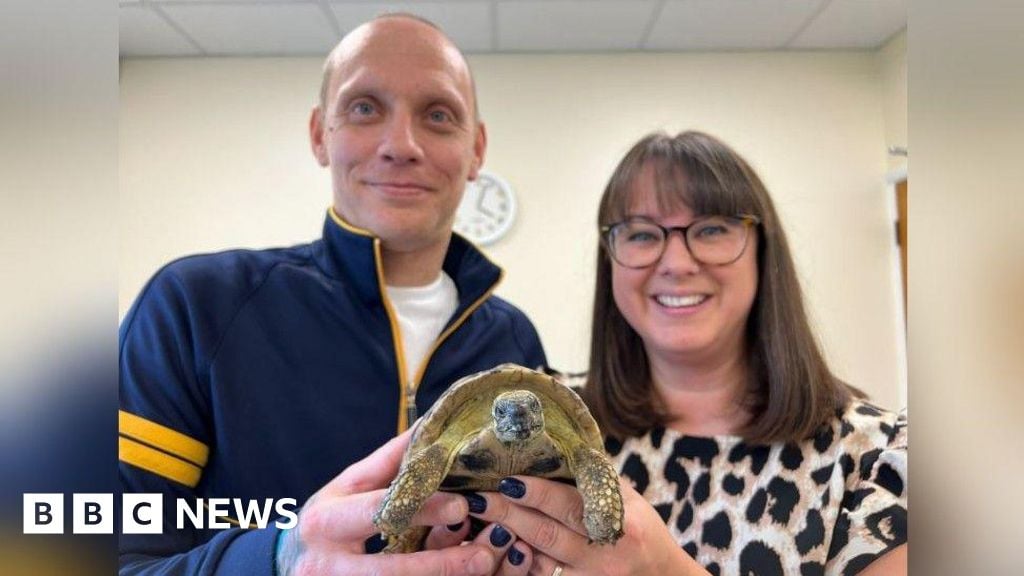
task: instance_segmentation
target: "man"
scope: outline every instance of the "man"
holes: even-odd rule
[[[390,15],[361,26],[346,36],[327,59],[320,104],[312,111],[309,128],[314,156],[332,174],[333,200],[320,241],[294,248],[259,251],[233,251],[178,260],[157,273],[141,294],[121,326],[120,471],[124,493],[163,493],[164,534],[121,536],[121,573],[271,574],[275,567],[281,572],[359,573],[489,573],[507,547],[459,546],[407,556],[361,556],[363,540],[373,532],[368,518],[383,486],[396,470],[407,435],[335,478],[337,474],[404,430],[457,379],[506,361],[536,367],[546,362],[535,328],[520,311],[491,294],[502,272],[450,229],[466,182],[476,178],[486,151],[486,130],[478,118],[472,77],[463,55],[435,26],[408,15]],[[197,498],[239,498],[244,502],[295,497],[302,508],[296,530],[257,529],[177,530],[176,498],[194,506]],[[418,520],[425,525],[460,522],[468,512],[465,499],[439,494]],[[454,536],[442,534],[433,543],[449,543]]]

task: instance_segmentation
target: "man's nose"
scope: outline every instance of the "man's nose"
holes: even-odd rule
[[[665,241],[666,243],[665,248],[657,264],[659,273],[693,274],[700,270],[700,264],[693,256],[687,246],[682,233],[670,233]]]
[[[411,114],[401,112],[393,115],[387,124],[380,145],[380,155],[387,161],[402,164],[419,162],[422,158],[423,152],[419,143],[415,123]]]

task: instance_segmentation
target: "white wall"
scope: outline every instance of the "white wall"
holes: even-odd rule
[[[907,147],[908,132],[907,121],[908,110],[907,101],[907,35],[905,29],[888,41],[878,52],[878,56],[882,87],[882,99],[886,146]],[[908,157],[889,156],[889,168],[893,171],[906,170]]]
[[[892,37],[877,53],[881,84],[882,110],[885,133],[886,150],[897,147],[906,149],[908,140],[907,33],[905,29]],[[895,185],[908,177],[908,156],[889,154],[887,164],[888,170],[887,179],[891,184],[888,192],[890,211],[890,221],[898,220]],[[892,249],[894,253],[892,279],[895,289],[897,310],[905,314],[902,289],[902,271],[899,260],[899,245],[893,245]],[[904,330],[898,338],[898,357],[901,361],[900,372],[906,374],[906,331],[903,323]],[[895,405],[906,406],[909,395],[905,380],[898,392]]]
[[[520,217],[509,236],[486,251],[509,272],[498,293],[524,308],[538,327],[553,366],[577,371],[586,367],[598,197],[615,164],[635,140],[650,130],[703,129],[721,137],[748,158],[767,183],[789,232],[809,305],[826,353],[838,374],[872,394],[881,404],[896,407],[902,381],[899,315],[893,290],[893,236],[885,181],[887,132],[879,58],[875,53],[727,53],[719,54],[549,55],[492,55],[471,57],[490,138],[486,167],[508,179],[519,193]],[[317,237],[330,194],[328,175],[312,161],[306,139],[306,120],[319,85],[318,59],[126,60],[121,74],[121,241],[120,308],[122,315],[146,279],[163,263],[183,254],[241,246],[257,247],[298,243]]]

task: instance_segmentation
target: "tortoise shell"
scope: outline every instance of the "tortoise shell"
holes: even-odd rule
[[[446,391],[423,417],[413,434],[406,457],[442,439],[464,440],[453,456],[452,467],[442,488],[459,489],[494,490],[501,479],[512,474],[520,474],[573,480],[563,460],[560,466],[555,466],[552,458],[558,456],[538,449],[528,453],[522,453],[509,446],[491,440],[494,436],[478,434],[494,425],[492,407],[497,397],[505,392],[524,390],[531,392],[540,400],[544,418],[544,430],[556,442],[574,446],[580,442],[599,451],[603,450],[603,438],[598,425],[582,400],[575,392],[548,375],[511,364],[504,364],[492,370],[462,378]]]
[[[597,424],[579,395],[550,376],[512,364],[504,364],[493,369],[461,379],[443,394],[417,425],[398,475],[392,483],[374,519],[385,535],[393,537],[388,551],[416,550],[426,530],[408,529],[412,516],[434,490],[495,490],[502,478],[513,475],[529,475],[569,481],[576,483],[584,502],[584,520],[592,540],[603,543],[613,542],[622,534],[622,505],[617,473],[603,452],[603,437]]]

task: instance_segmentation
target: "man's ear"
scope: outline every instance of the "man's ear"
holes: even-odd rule
[[[468,180],[472,181],[476,179],[484,162],[487,144],[487,137],[485,124],[482,122],[478,122],[476,129],[475,139],[473,148],[474,156],[468,176]]]
[[[312,151],[319,164],[323,167],[329,166],[329,157],[325,143],[325,135],[324,116],[320,107],[316,105],[312,110],[309,121],[309,126],[310,142]]]

